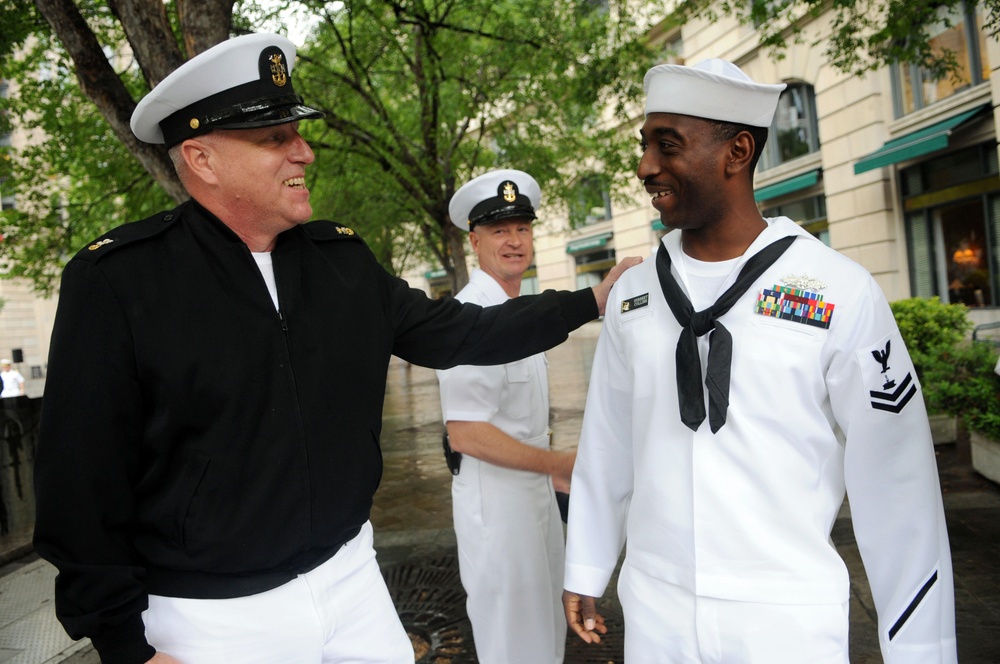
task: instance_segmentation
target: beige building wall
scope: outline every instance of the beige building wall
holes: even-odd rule
[[[0,297],[3,301],[3,306],[0,310],[0,356],[12,359],[13,349],[22,349],[23,362],[14,365],[26,379],[26,394],[31,397],[41,396],[44,389],[44,378],[48,356],[49,344],[55,314],[56,298],[41,298],[35,294],[28,283],[22,280],[2,279],[0,283]]]
[[[55,297],[43,298],[36,294],[28,280],[0,278],[0,353],[0,357],[13,359],[14,349],[20,349],[23,355],[23,361],[13,365],[26,379],[26,394],[31,397],[42,396],[50,340],[57,302]],[[24,147],[29,138],[23,132],[15,132],[6,138],[12,148],[16,150]],[[16,87],[12,84],[7,94],[16,94]]]

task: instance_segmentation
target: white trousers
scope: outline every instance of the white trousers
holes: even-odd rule
[[[372,528],[370,522],[364,525],[360,533],[325,563],[277,588],[255,595],[230,599],[208,600],[149,596],[149,610],[143,612],[147,641],[159,651],[172,656],[184,664],[414,664],[414,652],[393,605],[375,559],[372,543]]]
[[[452,482],[453,513],[458,547],[461,579],[468,596],[466,606],[471,625],[479,664],[560,664],[563,660],[567,631],[561,600],[565,550],[563,526],[549,476],[502,468],[465,455],[459,473]]]
[[[831,664],[848,664],[848,603],[819,605],[781,605],[744,602],[697,596],[685,589],[651,576],[631,566],[626,559],[621,570],[618,587],[625,620],[625,664]]]

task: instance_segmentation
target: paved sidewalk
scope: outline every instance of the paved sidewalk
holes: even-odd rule
[[[76,653],[82,653],[91,649],[88,642],[73,642],[66,634],[56,620],[53,611],[53,584],[56,570],[33,554],[0,568],[0,664],[54,664],[65,661]]]
[[[384,477],[372,514],[380,562],[422,664],[476,663],[455,560],[455,540],[451,525],[450,477],[440,451],[440,414],[436,381],[433,371],[396,362],[390,367],[383,432]],[[1000,661],[1000,488],[973,472],[961,447],[953,444],[938,446],[938,459],[955,567],[959,660],[963,664],[994,664]],[[87,642],[72,643],[52,616],[52,567],[31,556],[0,569],[0,664],[98,664],[98,659]],[[570,449],[577,441],[598,326],[592,323],[572,335],[568,342],[548,353],[555,446]],[[873,606],[850,526],[849,509],[845,507],[834,528],[833,538],[852,572],[851,663],[859,664],[881,663],[877,645]],[[566,664],[622,663],[620,609],[610,590],[602,605],[613,631],[604,647],[589,649],[575,639],[568,640]]]

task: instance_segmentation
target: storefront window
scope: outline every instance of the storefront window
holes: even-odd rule
[[[938,296],[946,303],[961,303],[971,307],[1000,306],[998,294],[997,238],[1000,233],[1000,177],[997,172],[995,159],[986,158],[989,152],[995,152],[995,146],[987,144],[962,150],[901,171],[901,187],[904,202],[912,295],[920,297]]]
[[[940,218],[942,241],[945,250],[946,268],[946,278],[948,282],[948,302],[961,303],[971,307],[981,307],[994,302],[991,291],[985,239],[984,211],[981,199],[940,208],[934,216]]]
[[[819,239],[829,246],[829,234],[825,204],[825,196],[819,195],[804,198],[768,208],[762,209],[762,216],[768,218],[780,216],[785,216],[798,223],[811,234]]]

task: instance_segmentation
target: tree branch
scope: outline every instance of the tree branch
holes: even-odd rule
[[[129,122],[135,103],[112,68],[95,36],[74,3],[67,0],[35,0],[36,6],[49,23],[74,62],[81,90],[96,105],[119,139],[173,199],[179,202],[189,197],[180,182],[164,147],[141,142],[132,133]]]

